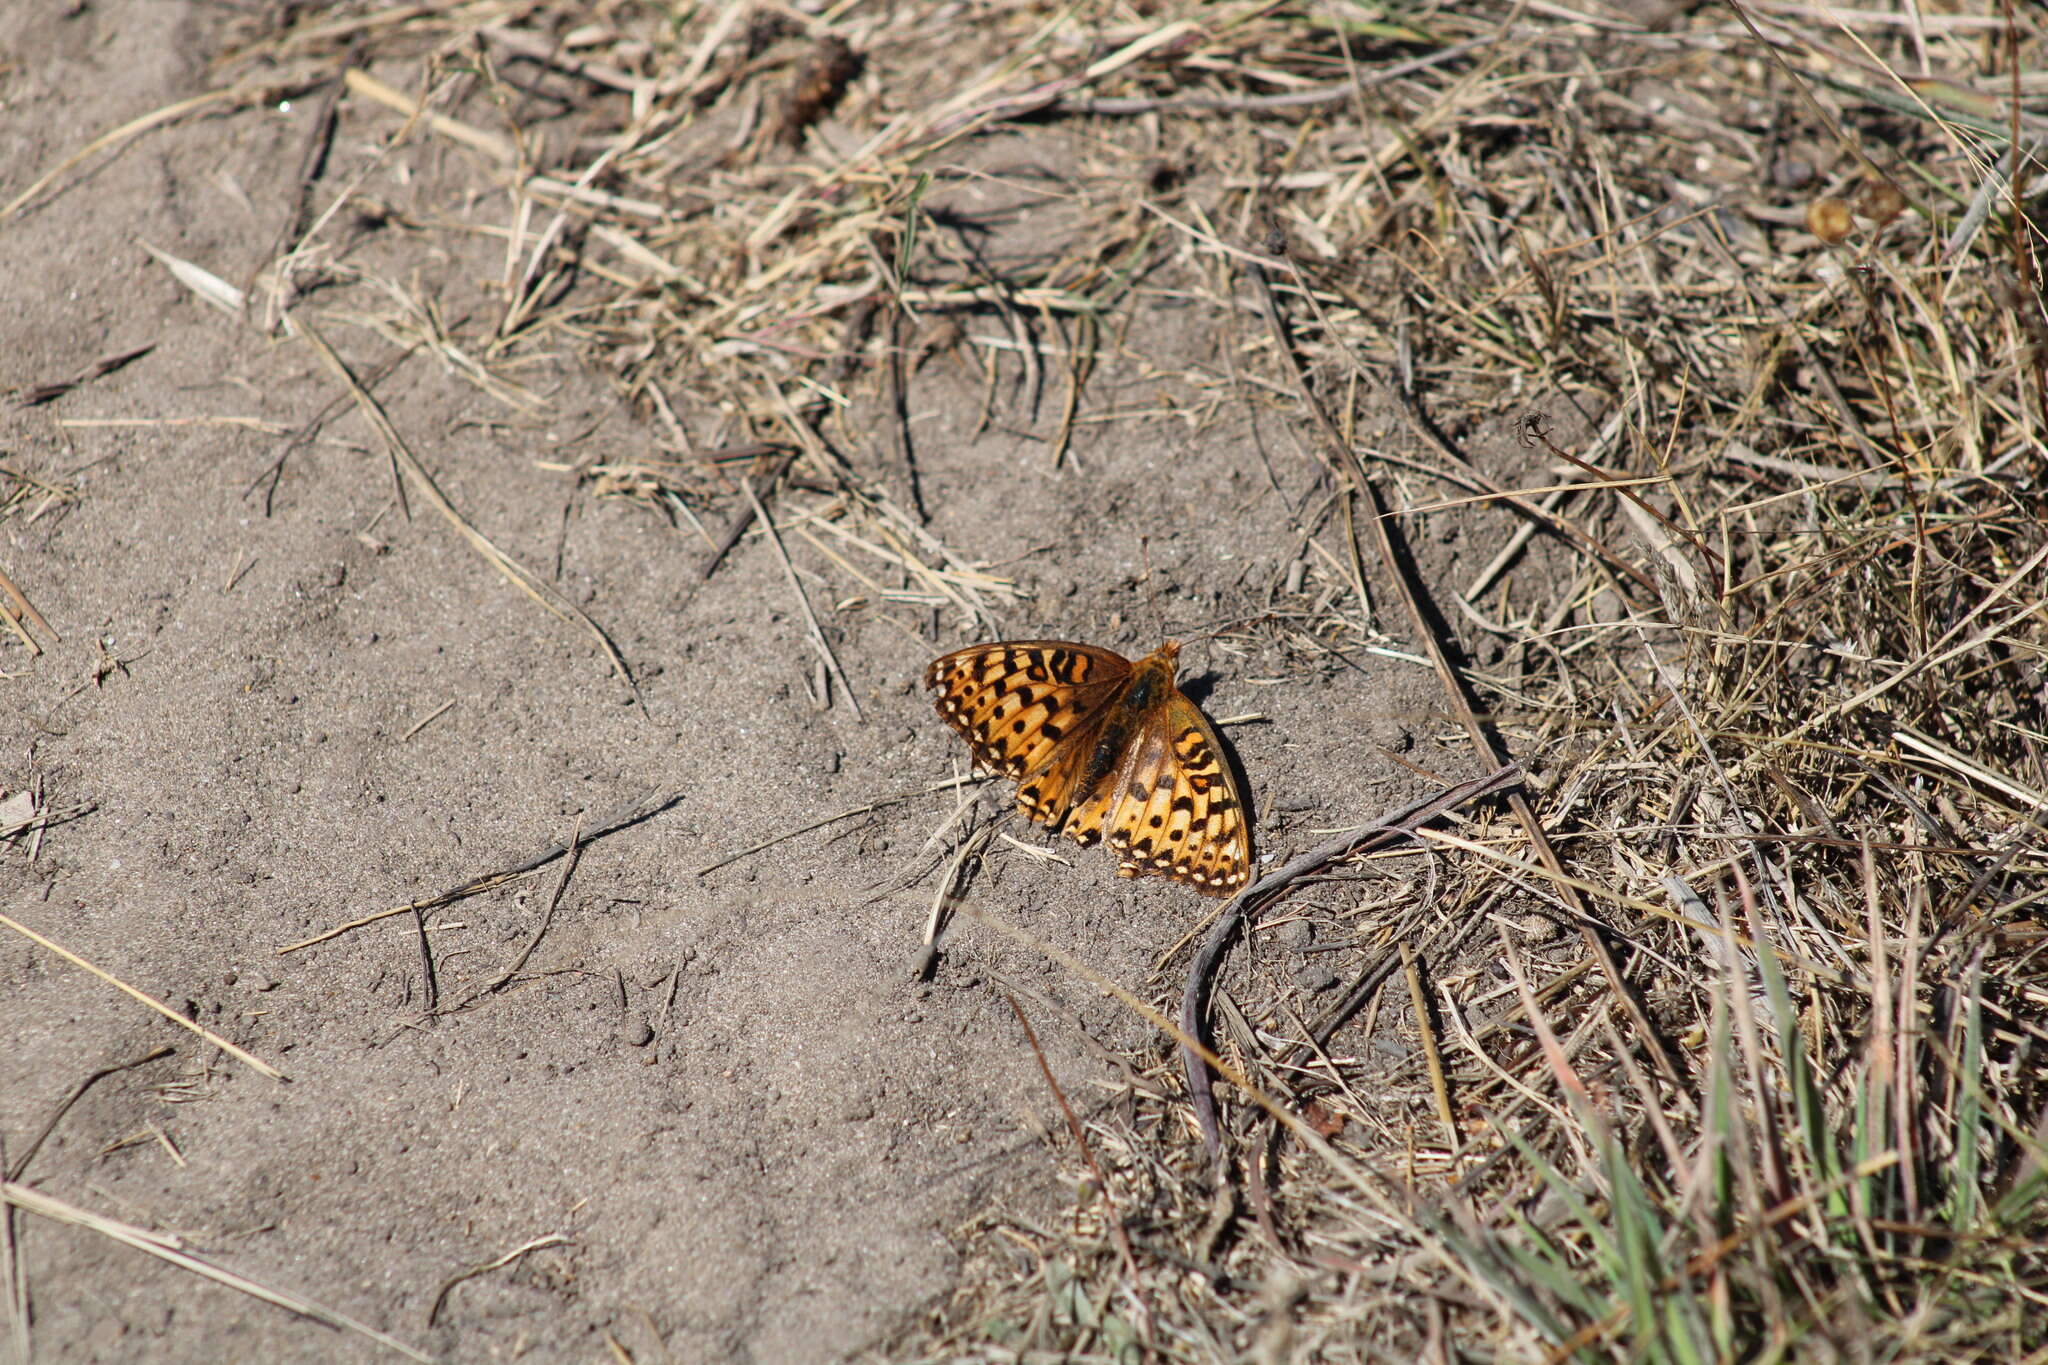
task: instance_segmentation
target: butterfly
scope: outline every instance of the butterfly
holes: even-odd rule
[[[966,739],[977,764],[1018,781],[1017,803],[1028,818],[1087,847],[1105,837],[1119,859],[1118,876],[1158,875],[1185,882],[1206,895],[1231,896],[1248,881],[1252,864],[1244,801],[1207,718],[1174,684],[1179,644],[1171,641],[1136,662],[1107,649],[1063,641],[1020,641],[971,646],[938,657],[925,672],[939,715]]]

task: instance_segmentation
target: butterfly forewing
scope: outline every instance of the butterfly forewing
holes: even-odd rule
[[[1109,651],[1068,642],[1029,641],[971,647],[940,657],[926,672],[940,715],[966,738],[977,762],[1018,781],[1018,803],[1028,817],[1089,847],[1107,834],[1123,876],[1161,875],[1185,882],[1210,895],[1229,895],[1246,883],[1250,869],[1249,831],[1240,794],[1207,721],[1174,685],[1175,644],[1135,663]]]
[[[966,739],[977,763],[1018,780],[1049,766],[1063,747],[1077,742],[1131,674],[1128,661],[1111,652],[1069,642],[1029,641],[971,647],[939,657],[927,670],[926,685],[937,691],[936,705],[941,716]],[[1026,806],[1033,819],[1046,819]]]

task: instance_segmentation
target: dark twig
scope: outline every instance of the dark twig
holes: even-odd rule
[[[582,846],[579,825],[571,834],[567,844],[567,858],[557,885],[544,910],[540,921],[517,957],[497,978],[477,989],[441,1013],[456,1013],[484,997],[495,993],[511,982],[524,968],[551,925],[557,909],[580,860]],[[620,987],[623,1005],[624,990],[622,977]]]
[[[25,1363],[33,1359],[33,1341],[30,1323],[31,1309],[25,1266],[20,1256],[14,1206],[10,1203],[0,1207],[0,1283],[4,1283],[13,1359]],[[4,1168],[6,1160],[4,1135],[0,1135],[0,1168]]]
[[[1350,855],[1395,843],[1445,812],[1520,783],[1520,769],[1508,764],[1485,776],[1452,786],[1318,846],[1251,884],[1227,903],[1191,964],[1184,989],[1180,1024],[1184,1036],[1200,1041],[1205,1037],[1204,1018],[1209,984],[1221,956],[1248,919],[1250,910],[1293,882]],[[1221,1142],[1208,1068],[1198,1053],[1182,1042],[1182,1055],[1191,1102],[1210,1153],[1221,1156]]]
[[[700,568],[699,575],[700,581],[709,579],[754,523],[756,515],[756,503],[749,501],[737,509],[729,520],[716,545]],[[770,499],[799,452],[792,450],[781,455],[768,465],[761,481],[762,494]]]
[[[887,443],[895,462],[903,468],[912,509],[920,521],[928,523],[931,517],[925,505],[915,450],[910,439],[908,383],[904,359],[908,328],[904,310],[891,310],[888,344],[885,348],[885,380],[887,388]]]
[[[92,1073],[77,1084],[70,1093],[56,1108],[23,1153],[6,1170],[6,1179],[19,1182],[39,1150],[72,1107],[98,1082],[114,1075],[146,1065],[174,1053],[175,1049],[168,1046],[159,1046],[132,1060],[105,1067]]]
[[[350,931],[393,916],[436,907],[500,886],[527,874],[570,851],[570,845],[556,842],[517,862],[469,880],[436,895],[356,919],[278,949],[279,956],[332,939]],[[580,835],[580,842],[584,845],[650,818],[681,800],[680,791],[657,791],[603,819]]]
[[[426,1012],[430,1014],[438,1012],[439,989],[437,973],[423,907],[414,906],[417,945],[421,956],[423,980],[423,994]]]
[[[102,357],[69,379],[33,385],[19,392],[12,400],[15,406],[24,408],[46,404],[82,385],[114,372],[151,352],[157,343],[152,342],[140,347]]]
[[[25,1364],[31,1359],[30,1306],[24,1265],[19,1255],[15,1204],[0,1200],[0,1281],[4,1281],[16,1358]],[[0,1147],[0,1170],[8,1181],[19,1182],[37,1153],[72,1107],[100,1080],[153,1062],[176,1052],[172,1047],[158,1046],[139,1058],[102,1068],[83,1079],[57,1107],[21,1156],[9,1163]]]
[[[304,136],[286,213],[264,263],[276,262],[292,250],[309,222],[314,188],[324,174],[338,124],[339,101],[346,88],[345,72],[359,65],[364,40],[359,34],[334,68],[334,75],[322,92],[317,110]],[[260,264],[244,282],[244,293],[251,292]]]

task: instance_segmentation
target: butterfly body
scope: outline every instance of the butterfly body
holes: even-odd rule
[[[1233,895],[1250,877],[1249,831],[1242,798],[1207,719],[1175,686],[1178,643],[1170,642],[1136,662],[1102,648],[1065,641],[1018,641],[974,646],[939,657],[925,673],[940,716],[967,740],[977,764],[1018,781],[1017,803],[1028,818],[1089,847],[1105,837],[1119,858],[1119,876],[1161,875],[1185,882],[1208,895]]]

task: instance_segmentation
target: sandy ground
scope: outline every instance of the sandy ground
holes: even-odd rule
[[[989,1207],[1058,1207],[1039,1133],[1058,1114],[1004,997],[1024,1005],[1064,1086],[1087,1104],[1114,1097],[1121,1075],[1105,1050],[1145,1045],[1146,1029],[1092,987],[981,927],[961,927],[931,983],[910,976],[933,881],[892,892],[957,799],[933,793],[783,843],[703,877],[695,868],[841,810],[944,782],[965,759],[916,684],[930,656],[976,638],[963,621],[845,609],[823,559],[797,554],[861,706],[813,706],[806,630],[771,547],[751,538],[700,588],[701,542],[626,500],[596,500],[550,464],[647,449],[653,438],[566,355],[521,374],[552,406],[529,422],[423,359],[402,364],[377,392],[463,514],[604,624],[641,679],[643,706],[584,636],[511,588],[416,498],[401,508],[384,455],[351,412],[290,458],[269,516],[252,486],[283,442],[227,418],[302,425],[338,392],[307,347],[202,306],[143,250],[145,242],[236,280],[269,249],[304,114],[187,121],[98,160],[1,232],[0,390],[63,379],[133,347],[149,354],[44,406],[0,408],[0,465],[78,491],[68,505],[0,520],[0,565],[64,637],[38,659],[5,643],[0,788],[91,811],[0,854],[6,912],[289,1074],[274,1082],[11,932],[0,935],[0,1132],[11,1162],[89,1074],[169,1046],[174,1053],[98,1082],[63,1118],[19,1178],[95,1213],[184,1237],[195,1251],[450,1359],[599,1359],[608,1333],[641,1358],[827,1360],[884,1344],[951,1288],[957,1229]],[[1050,413],[1022,409],[971,438],[979,393],[941,363],[919,372],[911,406],[932,533],[1033,594],[1003,614],[1006,635],[1075,637],[1142,654],[1160,633],[1140,580],[1143,533],[1166,627],[1188,633],[1254,616],[1299,546],[1290,508],[1314,475],[1292,438],[1227,411],[1204,426],[1157,421],[1085,426],[1065,467],[1048,468]],[[1228,732],[1253,785],[1267,858],[1420,789],[1380,752],[1413,744],[1434,687],[1417,666],[1288,668],[1259,645],[1194,644],[1183,666],[1212,716],[1263,715]],[[79,1229],[20,1221],[40,1360],[381,1358],[365,1339],[295,1317]],[[5,195],[97,132],[208,87],[212,11],[172,4],[0,8]],[[654,789],[677,794],[671,808],[589,846],[516,983],[451,1014],[430,1016],[413,918],[406,915],[282,956],[282,945],[495,869]],[[1212,905],[1180,886],[1119,883],[1101,852],[1046,866],[1002,848],[972,900],[1160,999],[1178,983],[1159,959]],[[537,877],[427,915],[443,1006],[500,977],[533,937],[561,877],[559,861]],[[1131,347],[1199,356],[1221,344],[1168,314],[1139,318]],[[447,262],[437,291],[457,310],[496,269],[489,256]],[[389,344],[332,319],[324,331],[361,372],[393,353]],[[1136,370],[1103,374],[1097,404],[1137,406],[1163,390]],[[449,1278],[546,1237],[560,1240],[455,1286],[427,1325]]]

